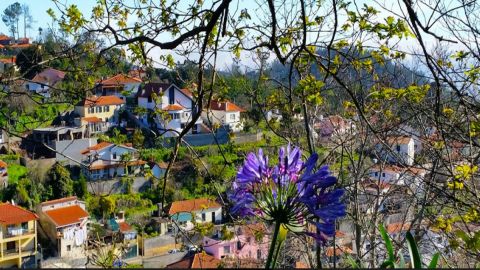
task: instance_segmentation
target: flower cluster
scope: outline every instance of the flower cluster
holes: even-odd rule
[[[268,157],[264,155],[262,149],[259,150],[257,155],[249,153],[243,165],[239,170],[228,197],[233,202],[232,213],[242,217],[255,216],[260,218],[269,223],[281,223],[290,231],[296,233],[303,233],[313,237],[319,242],[324,242],[335,233],[335,220],[345,215],[345,204],[340,200],[345,190],[333,188],[337,181],[336,177],[332,176],[326,165],[314,172],[318,158],[317,154],[312,154],[308,160],[304,162],[299,148],[291,149],[289,145],[286,149],[280,148],[278,164],[274,166],[269,166]],[[316,232],[309,231],[307,224],[312,224],[317,228]]]

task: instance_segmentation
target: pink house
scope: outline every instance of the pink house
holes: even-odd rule
[[[229,240],[223,240],[220,231],[212,237],[204,237],[203,242],[203,249],[209,254],[218,259],[228,258],[245,259],[265,260],[268,254],[268,249],[270,242],[267,232],[266,225],[259,223],[257,224],[250,224],[236,227],[233,238]]]

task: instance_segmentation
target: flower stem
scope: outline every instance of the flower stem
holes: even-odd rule
[[[266,269],[269,269],[274,268],[276,262],[273,262],[273,266],[272,263],[273,256],[275,252],[275,247],[277,242],[277,238],[279,233],[281,223],[280,222],[276,222],[270,248],[269,251],[266,264]]]

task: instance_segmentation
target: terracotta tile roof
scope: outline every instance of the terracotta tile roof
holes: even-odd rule
[[[0,59],[0,62],[7,64],[15,64],[16,62],[16,57],[15,56],[8,58],[4,58]],[[1,48],[4,46],[0,45],[0,49]]]
[[[99,84],[106,85],[117,85],[133,83],[140,83],[143,81],[142,80],[138,78],[134,78],[123,74],[118,74],[114,76],[100,81]]]
[[[393,223],[388,225],[387,226],[387,232],[392,234],[393,233],[398,233],[403,231],[407,231],[410,230],[411,224],[409,223]]]
[[[107,142],[101,142],[93,146],[87,148],[81,151],[81,154],[85,155],[90,153],[92,151],[97,151],[109,146],[113,145],[113,143]]]
[[[13,224],[17,224],[33,220],[37,220],[38,216],[35,214],[29,211],[18,206],[13,205],[9,203],[4,203],[0,204],[0,224],[8,225]]]
[[[175,263],[170,264],[165,268],[173,268],[194,269],[213,269],[218,268],[219,265],[221,261],[212,256],[205,253],[196,253],[195,255],[186,257],[179,261]]]
[[[121,167],[125,166],[125,164],[121,162],[116,162],[114,163],[109,163],[95,164],[89,167],[88,169],[91,170],[96,170],[110,168],[114,168]],[[131,161],[127,163],[127,166],[133,166],[144,165],[148,162],[141,160],[137,160],[135,161]]]
[[[300,269],[308,269],[311,267],[308,267],[308,265],[302,262],[298,261],[297,261],[295,265],[295,268]]]
[[[253,223],[255,224],[250,224],[244,225],[239,227],[240,230],[237,230],[237,234],[240,235],[250,236],[254,236],[257,234],[255,233],[261,232],[266,233],[267,231],[267,227],[262,223]]]
[[[81,121],[84,121],[90,123],[96,123],[103,122],[100,118],[96,117],[85,117],[81,119],[83,120]]]
[[[401,167],[393,165],[385,165],[382,169],[382,167],[378,165],[374,165],[370,170],[370,172],[380,172],[380,171],[388,173],[408,174],[419,175],[417,174],[422,174],[426,173],[426,170],[422,169],[423,168],[407,167]]]
[[[218,101],[212,100],[210,104],[210,109],[213,110],[219,110],[229,112],[245,112],[245,110],[232,102],[228,100],[224,101]]]
[[[12,40],[12,38],[6,35],[2,34],[0,36],[0,40]]]
[[[0,160],[0,168],[7,168],[8,167],[7,163],[3,162],[5,161]]]
[[[5,46],[1,44],[0,45],[0,49],[6,48],[5,47]]]
[[[86,98],[77,103],[76,106],[88,106],[109,105],[118,105],[123,104],[126,102],[120,98],[116,96],[102,96],[98,97],[96,96],[92,96],[87,98]]]
[[[386,143],[390,145],[397,144],[406,144],[410,143],[411,140],[413,140],[412,137],[408,136],[388,136],[386,139]]]
[[[135,231],[128,223],[124,222],[120,222],[118,223],[120,232],[130,232]]]
[[[349,254],[353,253],[352,249],[351,249],[348,247],[345,246],[335,247],[335,255],[338,256],[339,256],[345,253]],[[328,247],[326,250],[326,256],[331,257],[333,256],[334,252],[334,247]]]
[[[360,183],[364,188],[369,189],[374,189],[387,190],[391,188],[392,186],[392,185],[384,181],[379,181],[381,182],[376,181],[372,181],[366,180],[367,181],[363,181]]]
[[[186,212],[199,211],[204,209],[215,208],[220,208],[221,206],[220,204],[215,201],[211,199],[205,198],[202,198],[198,199],[194,199],[181,201],[177,201],[173,202],[171,206],[169,211],[169,215],[172,215],[181,212]]]
[[[57,227],[61,227],[81,222],[82,219],[86,218],[90,215],[78,205],[74,205],[72,206],[64,207],[56,209],[45,211],[45,213],[54,223]]]
[[[33,44],[14,44],[9,46],[12,48],[27,48],[35,45]]]
[[[183,110],[184,108],[184,107],[178,104],[171,104],[166,106],[162,109],[165,111],[176,111]]]
[[[35,76],[32,80],[32,82],[54,85],[55,84],[62,80],[65,76],[65,72],[51,68],[47,68],[49,69],[44,70],[36,75]]]
[[[148,98],[149,97],[154,93],[158,95],[163,92],[170,88],[171,84],[167,83],[157,83],[152,82],[145,84],[145,85],[138,93],[138,97]]]
[[[40,204],[42,206],[54,205],[55,204],[68,202],[72,201],[76,201],[77,199],[77,197],[75,196],[71,196],[69,197],[63,198],[47,201]]]

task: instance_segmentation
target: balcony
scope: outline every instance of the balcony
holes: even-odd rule
[[[35,231],[34,229],[30,229],[16,228],[17,229],[9,230],[8,231],[8,232],[4,234],[3,235],[3,239],[11,238],[20,236],[31,235],[35,233]]]

